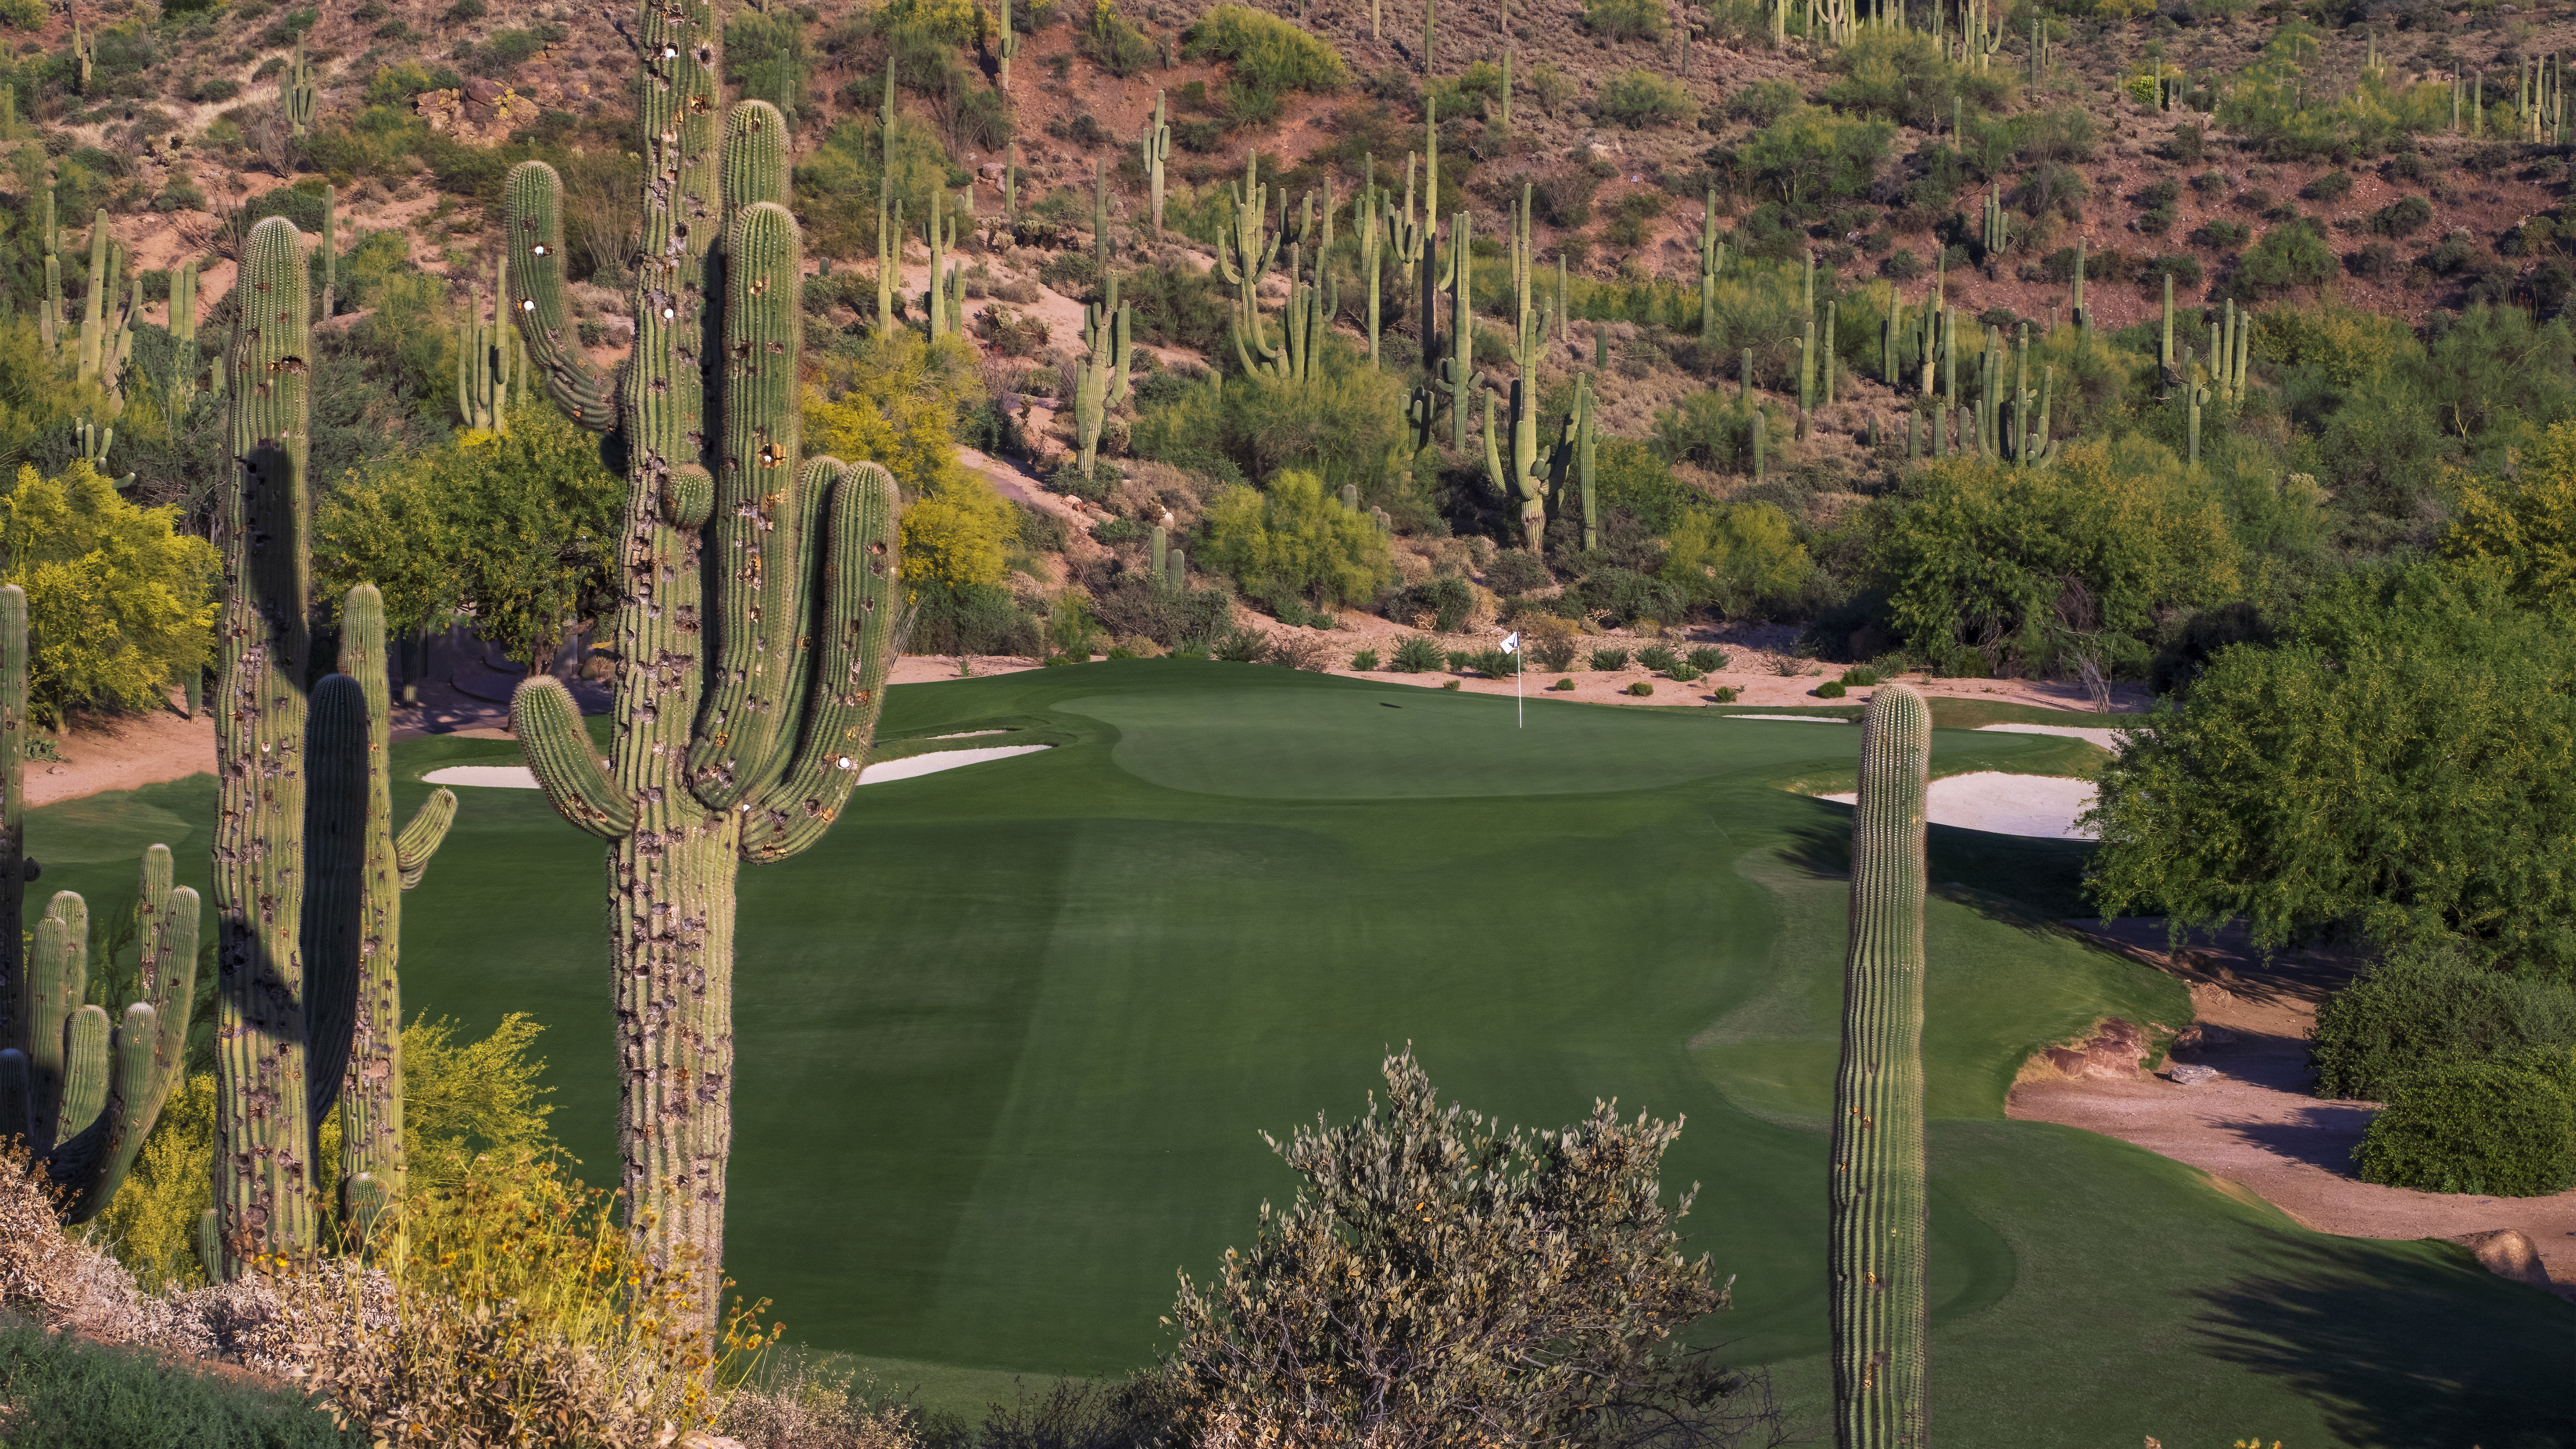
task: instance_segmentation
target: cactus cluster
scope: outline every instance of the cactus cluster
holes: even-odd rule
[[[2049,415],[2053,391],[2053,367],[2044,368],[2041,387],[2035,391],[2030,387],[2028,323],[2020,324],[2017,333],[2009,382],[2006,378],[2003,342],[2000,330],[1989,326],[1979,361],[1979,391],[1974,424],[1974,441],[1977,452],[2023,464],[2052,461],[2056,451],[2055,439],[2050,435]]]
[[[87,1002],[90,934],[87,904],[77,892],[56,892],[31,931],[24,928],[24,887],[40,877],[39,863],[25,855],[23,760],[27,719],[27,604],[21,588],[0,585],[0,1136],[17,1138],[44,1169],[65,1223],[84,1223],[108,1206],[181,1072],[195,989],[200,915],[197,892],[174,884],[171,851],[155,844],[143,855],[138,892],[138,1000],[117,1015]]]
[[[2242,402],[2250,353],[2251,313],[2239,310],[2233,299],[2224,301],[2220,318],[2213,324],[2212,357],[2217,398],[2221,403],[2232,405]]]
[[[274,216],[255,225],[243,250],[235,330],[224,358],[236,476],[219,524],[226,583],[217,691],[218,809],[214,895],[220,934],[215,1204],[200,1223],[200,1252],[210,1277],[231,1278],[259,1259],[315,1246],[314,1194],[321,1121],[336,1103],[344,1106],[341,1221],[359,1223],[400,1194],[398,1028],[399,892],[417,882],[454,816],[454,795],[438,790],[397,837],[391,821],[384,616],[375,589],[361,584],[344,601],[339,671],[305,690],[311,640],[307,481],[311,339],[306,248],[293,224]]]
[[[300,139],[307,135],[315,116],[316,94],[312,69],[305,56],[303,36],[298,34],[291,61],[280,82],[280,96],[292,137]]]
[[[495,260],[492,294],[493,317],[485,321],[481,290],[471,291],[467,317],[459,338],[456,387],[458,415],[467,427],[495,434],[507,433],[509,407],[515,401],[525,401],[526,368],[515,333],[502,315],[507,306],[506,257]],[[518,379],[518,397],[512,398],[512,379]]]
[[[1497,491],[1517,504],[1526,548],[1536,557],[1544,552],[1547,498],[1562,486],[1569,469],[1580,468],[1587,538],[1594,533],[1591,507],[1591,399],[1588,376],[1579,378],[1573,409],[1547,440],[1541,440],[1536,383],[1545,340],[1541,319],[1532,302],[1531,188],[1526,182],[1515,214],[1510,257],[1516,307],[1510,352],[1517,371],[1509,392],[1508,445],[1496,417],[1496,393],[1484,391],[1484,439],[1488,477]]]
[[[1930,720],[1924,699],[1901,685],[1880,685],[1864,713],[1858,795],[1852,826],[1850,905],[1840,1055],[1832,1123],[1829,1189],[1829,1313],[1837,1443],[1840,1449],[1896,1449],[1928,1443],[1926,1243],[1928,1224],[1922,1057],[1926,802]]]
[[[786,206],[785,126],[776,108],[757,100],[721,105],[722,29],[710,0],[656,0],[638,6],[640,202],[635,344],[612,379],[590,373],[573,341],[562,266],[562,181],[544,162],[521,162],[504,182],[512,309],[538,376],[560,408],[587,427],[621,434],[628,479],[617,548],[621,577],[608,627],[616,703],[605,765],[568,692],[553,678],[532,675],[515,696],[512,720],[533,773],[559,813],[605,843],[610,920],[609,963],[615,1006],[621,1188],[639,1244],[658,1261],[698,1275],[709,1321],[719,1291],[734,1055],[731,1015],[737,883],[741,862],[783,860],[815,844],[839,815],[866,762],[900,630],[900,501],[894,477],[875,463],[804,457],[798,401],[802,233]]]
[[[1080,470],[1088,478],[1096,460],[1097,445],[1108,411],[1124,401],[1129,389],[1129,363],[1131,351],[1132,309],[1120,303],[1118,278],[1108,278],[1104,303],[1085,306],[1080,332],[1083,348],[1079,362],[1075,404]]]
[[[1999,256],[2008,249],[2010,238],[2009,213],[2003,204],[2000,186],[1989,190],[1984,202],[1983,215],[1983,249],[1989,259]]]
[[[132,323],[141,306],[141,280],[135,277],[129,293],[125,280],[128,258],[121,244],[113,240],[104,209],[95,212],[90,231],[90,255],[82,320],[76,336],[65,338],[69,315],[62,294],[60,234],[51,187],[47,188],[40,238],[44,253],[45,295],[39,310],[39,334],[49,348],[71,350],[80,386],[98,385],[104,392],[108,416],[115,417],[123,408],[122,378],[133,351]]]
[[[173,344],[168,372],[162,383],[165,405],[173,416],[183,415],[193,403],[200,366],[197,339],[197,316],[199,264],[191,258],[173,275],[170,286],[168,330]]]

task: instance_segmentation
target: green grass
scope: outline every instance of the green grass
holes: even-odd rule
[[[1703,1330],[1776,1369],[1801,1410],[1822,1402],[1825,1137],[1838,1007],[1848,809],[1777,788],[1850,770],[1858,732],[1531,699],[1520,731],[1510,702],[1230,664],[1129,660],[893,691],[887,731],[906,740],[1004,723],[1054,732],[1056,751],[862,790],[824,845],[791,863],[744,872],[736,1017],[740,1055],[729,1265],[747,1292],[773,1297],[793,1339],[922,1389],[923,1404],[973,1411],[1023,1376],[1119,1374],[1155,1353],[1179,1268],[1204,1277],[1295,1184],[1255,1134],[1360,1109],[1383,1051],[1411,1041],[1445,1092],[1506,1119],[1544,1127],[1578,1118],[1597,1095],[1687,1121],[1667,1182],[1702,1185],[1688,1228],[1736,1283],[1736,1309]],[[1933,828],[1930,915],[1936,1422],[1963,1443],[2217,1446],[2254,1429],[2297,1445],[2576,1444],[2550,1355],[2576,1325],[2576,1308],[2484,1275],[2457,1249],[2321,1238],[2185,1169],[2106,1139],[2001,1119],[2002,1092],[2024,1056],[2112,1014],[2178,1026],[2190,1007],[2173,981],[2065,934],[2086,847]],[[529,792],[476,790],[406,913],[406,1003],[483,1029],[514,1008],[545,1020],[564,1138],[601,1179],[613,1166],[600,852]],[[142,807],[166,830],[208,818],[212,781],[201,779],[33,813],[33,850],[113,831]],[[2076,741],[1941,729],[1935,767],[2061,771]],[[397,747],[404,777],[462,759],[510,759],[506,742],[430,740]],[[47,869],[46,882],[131,892],[129,856]],[[202,834],[183,867],[203,880]]]
[[[328,1415],[293,1397],[158,1363],[146,1354],[87,1343],[20,1322],[0,1330],[0,1449],[359,1449],[368,1442],[363,1435],[341,1433]]]

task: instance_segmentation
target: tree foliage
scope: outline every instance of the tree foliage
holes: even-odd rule
[[[1372,600],[1396,578],[1387,540],[1369,515],[1348,509],[1326,493],[1321,478],[1310,472],[1288,471],[1275,475],[1266,491],[1236,484],[1209,502],[1204,519],[1204,543],[1196,559],[1204,566],[1234,576],[1249,593],[1285,589],[1336,604]]]
[[[327,599],[362,581],[380,588],[392,628],[413,628],[470,612],[480,635],[523,664],[540,665],[551,659],[571,626],[601,610],[610,590],[624,483],[600,461],[597,439],[540,402],[512,410],[505,435],[463,434],[444,445],[382,462],[332,492],[319,510],[313,538],[317,579]]]
[[[1282,1212],[1264,1206],[1253,1246],[1228,1252],[1220,1277],[1203,1289],[1185,1274],[1173,1313],[1180,1341],[1160,1369],[1189,1442],[1221,1426],[1280,1443],[1415,1446],[1560,1443],[1685,1445],[1729,1442],[1768,1411],[1761,1384],[1674,1342],[1694,1321],[1729,1304],[1706,1255],[1686,1259],[1677,1227],[1697,1189],[1666,1208],[1657,1172],[1681,1124],[1618,1116],[1614,1103],[1597,1103],[1590,1118],[1555,1132],[1503,1130],[1454,1103],[1444,1106],[1409,1050],[1384,1062],[1388,1096],[1346,1127],[1317,1124],[1271,1146],[1302,1180],[1298,1197]]]
[[[2275,649],[2240,645],[2219,651],[2178,712],[2162,715],[2103,772],[2095,813],[2102,841],[2089,884],[2107,912],[2160,908],[2178,924],[2212,924],[2243,914],[2266,947],[2347,925],[2385,949],[2455,947],[2481,960],[2563,980],[2576,976],[2576,848],[2563,825],[2576,801],[2576,647],[2543,616],[2513,607],[2494,572],[2414,562],[2368,569],[2331,583],[2297,615],[2290,640]]]
[[[40,722],[59,724],[67,710],[86,707],[136,711],[164,703],[161,692],[204,665],[211,653],[217,560],[210,542],[178,531],[175,510],[130,504],[84,461],[77,460],[51,479],[23,465],[13,486],[0,495],[0,582],[20,585],[28,594],[30,711]]]
[[[804,420],[808,452],[829,454],[850,462],[875,461],[893,473],[904,495],[904,574],[917,584],[934,581],[952,590],[999,583],[1006,575],[1009,549],[1019,532],[1018,512],[985,478],[961,464],[953,431],[960,412],[984,397],[969,348],[946,337],[935,347],[922,335],[905,330],[876,334],[852,353],[833,356],[822,369],[824,383],[806,389]]]
[[[2518,602],[2564,615],[2576,610],[2576,425],[2554,424],[2515,478],[2461,483],[2455,517],[2443,540],[2443,554],[2454,559],[2492,563],[2503,570],[2507,589]]]

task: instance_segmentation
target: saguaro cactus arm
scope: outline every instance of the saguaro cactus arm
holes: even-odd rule
[[[504,183],[512,264],[507,267],[508,306],[526,349],[529,362],[540,372],[549,397],[575,423],[593,432],[611,432],[618,427],[620,379],[596,374],[565,340],[573,335],[563,297],[561,182],[551,165],[531,160],[514,167]]]
[[[558,680],[533,676],[513,694],[512,725],[534,776],[550,802],[572,824],[606,840],[631,833],[635,820],[635,803],[607,773],[571,696]]]

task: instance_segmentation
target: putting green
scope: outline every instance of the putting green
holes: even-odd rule
[[[886,731],[907,740],[1006,723],[1045,728],[1056,750],[863,789],[825,843],[792,863],[744,871],[736,1011],[740,1057],[729,1266],[747,1292],[773,1297],[792,1338],[980,1395],[997,1380],[967,1370],[1111,1375],[1151,1356],[1179,1267],[1204,1277],[1295,1184],[1255,1134],[1360,1109],[1383,1050],[1411,1041],[1444,1092],[1503,1119],[1547,1127],[1579,1117],[1597,1095],[1687,1121],[1667,1183],[1702,1185],[1688,1228],[1736,1283],[1736,1310],[1704,1326],[1811,1411],[1822,1398],[1825,1117],[1836,1048],[1848,810],[1777,788],[1849,775],[1857,731],[1532,699],[1520,730],[1510,701],[1198,661],[1128,661],[896,689]],[[2173,982],[2061,932],[2086,847],[1933,829],[1930,915],[1936,1422],[1947,1439],[2015,1445],[2221,1444],[2252,1430],[2296,1444],[2576,1444],[2560,1383],[2576,1309],[2483,1274],[2456,1248],[2322,1238],[2152,1155],[2062,1128],[2002,1121],[2002,1093],[2026,1054],[2111,1014],[2179,1026],[2190,1006]],[[515,1008],[544,1020],[564,1139],[606,1178],[612,1103],[598,846],[559,823],[534,791],[475,790],[406,914],[406,1002],[480,1028]],[[67,862],[45,880],[123,899],[132,867],[81,840],[143,817],[206,820],[210,779],[34,812],[34,849]],[[1937,731],[1937,769],[2049,769],[2087,753],[2055,737]],[[513,758],[507,743],[446,739],[397,747],[405,780],[444,764]]]

